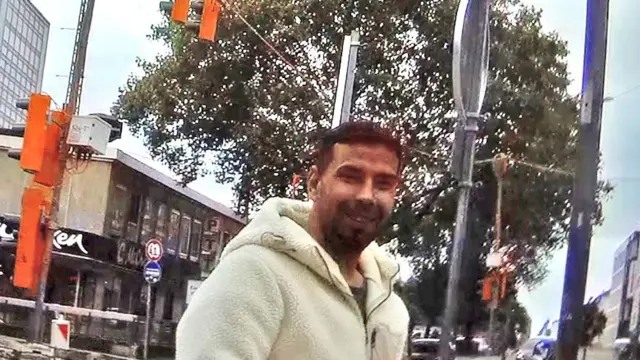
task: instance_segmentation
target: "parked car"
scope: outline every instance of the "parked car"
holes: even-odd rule
[[[478,355],[485,356],[489,356],[492,354],[492,350],[486,339],[482,337],[476,337],[472,339],[474,340],[473,341],[477,346]]]
[[[439,348],[440,344],[440,339],[435,339],[424,338],[412,340],[412,347],[411,360],[436,360],[438,357]],[[449,360],[455,360],[455,347],[450,343],[451,351],[451,355]]]
[[[516,353],[516,360],[551,360],[555,359],[554,348],[557,340],[553,337],[535,337],[531,338],[521,345]]]

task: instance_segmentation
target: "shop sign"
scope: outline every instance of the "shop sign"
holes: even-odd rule
[[[13,231],[9,232],[9,227],[4,223],[0,222],[0,240],[7,241],[16,241]]]
[[[117,261],[119,265],[122,265],[135,268],[140,268],[145,264],[146,260],[143,248],[137,244],[123,240],[121,240],[118,247]]]
[[[83,243],[83,234],[70,234],[63,230],[55,230],[53,237],[53,245],[56,249],[61,250],[64,248],[68,248],[77,247],[83,254],[87,255],[89,254],[85,247]]]
[[[186,304],[189,304],[194,294],[202,284],[204,282],[200,280],[188,280],[187,283],[186,299],[185,300]]]

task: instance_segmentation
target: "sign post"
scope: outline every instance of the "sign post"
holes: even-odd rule
[[[163,249],[162,242],[156,239],[150,239],[145,246],[145,254],[148,260],[144,267],[143,272],[144,279],[147,283],[146,304],[146,314],[144,340],[143,356],[144,360],[148,359],[148,350],[150,341],[151,319],[151,307],[152,285],[160,281],[162,274],[162,269],[158,261],[160,261],[163,255]]]
[[[470,195],[473,184],[472,180],[476,135],[479,123],[484,118],[481,114],[488,78],[489,40],[489,16],[491,0],[460,0],[454,29],[452,69],[453,91],[455,106],[458,116],[455,133],[451,171],[459,184],[459,189],[453,245],[451,257],[443,324],[441,332],[439,358],[449,360],[451,351],[450,344],[455,328],[458,306],[459,287],[461,276],[462,258],[467,232],[467,213]]]

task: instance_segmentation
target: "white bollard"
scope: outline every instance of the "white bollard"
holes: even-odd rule
[[[69,349],[70,341],[70,335],[71,329],[70,322],[61,317],[60,318],[52,320],[51,327],[51,336],[50,345],[53,347],[66,350]]]

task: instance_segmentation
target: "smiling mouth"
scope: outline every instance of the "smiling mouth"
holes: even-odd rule
[[[358,222],[356,223],[366,224],[375,222],[375,219],[371,217],[361,216],[356,216],[347,214],[346,216],[353,221]]]

